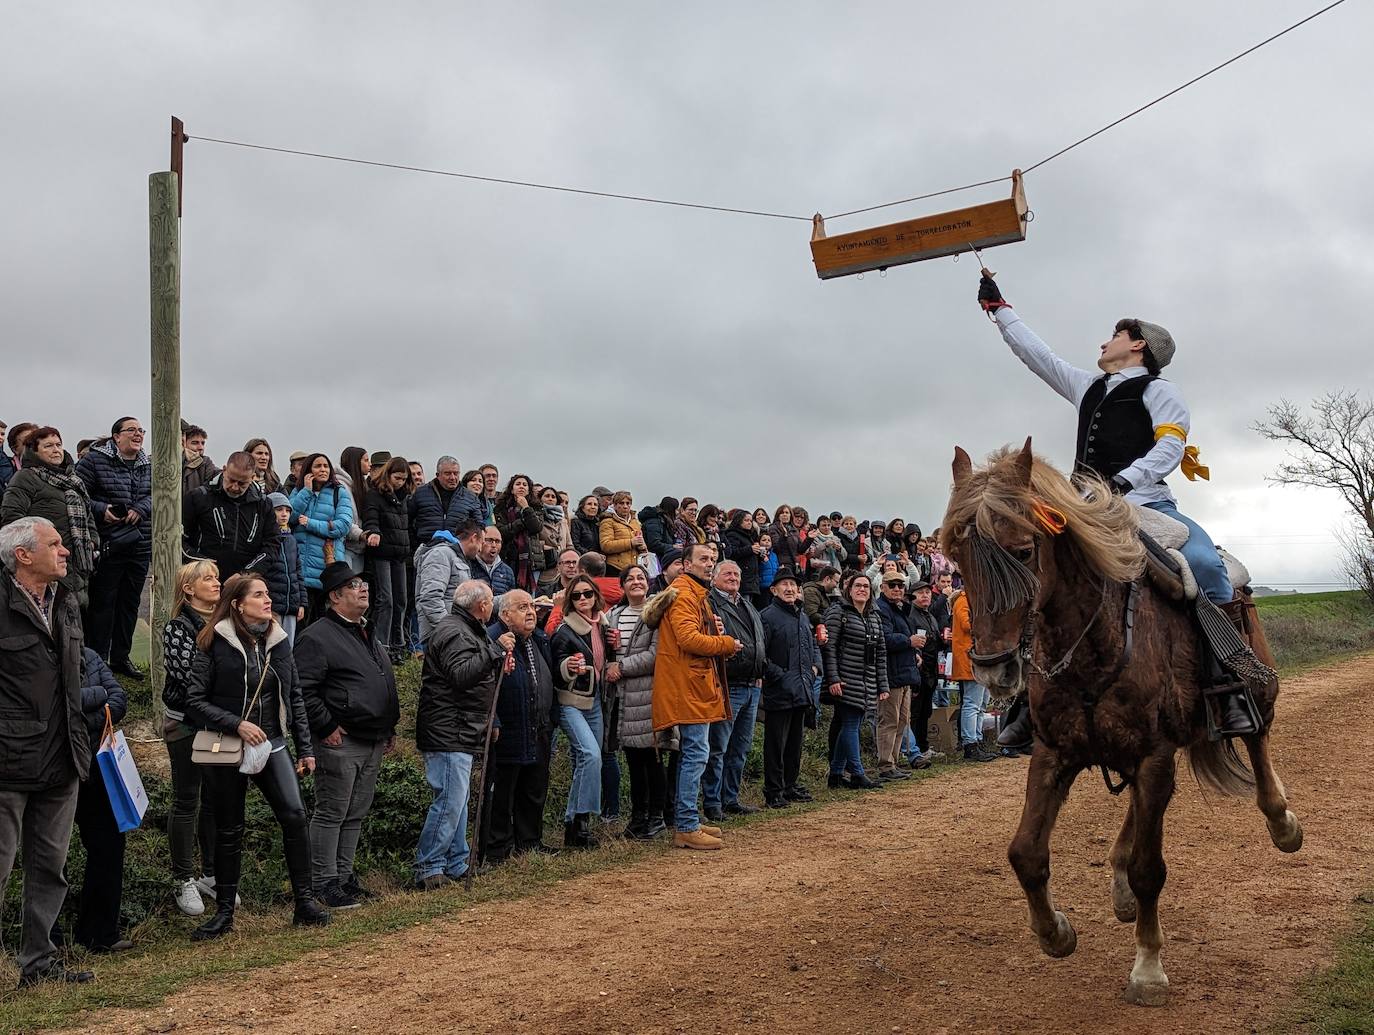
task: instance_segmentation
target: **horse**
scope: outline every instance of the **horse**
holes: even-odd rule
[[[1007,854],[1027,900],[1031,928],[1045,954],[1060,959],[1075,951],[1077,933],[1050,895],[1050,836],[1060,809],[1079,771],[1098,766],[1113,793],[1129,786],[1129,807],[1110,855],[1112,903],[1118,921],[1135,924],[1136,957],[1125,992],[1128,1003],[1161,1007],[1168,999],[1168,979],[1159,957],[1163,939],[1157,903],[1166,878],[1162,824],[1175,787],[1176,752],[1183,749],[1202,788],[1226,795],[1253,794],[1275,847],[1293,853],[1302,845],[1302,830],[1270,758],[1268,736],[1278,692],[1277,678],[1252,692],[1262,720],[1259,732],[1243,737],[1251,768],[1240,759],[1232,740],[1209,739],[1202,691],[1204,655],[1192,617],[1149,582],[1134,507],[1094,477],[1070,479],[1033,454],[1029,437],[1021,450],[1005,447],[976,470],[964,449],[955,448],[952,494],[940,533],[943,552],[958,562],[970,603],[974,678],[1001,694],[1027,689],[1035,733],[1022,814]],[[1253,648],[1260,662],[1274,666],[1257,625]],[[1120,774],[1121,784],[1113,788],[1108,770]]]

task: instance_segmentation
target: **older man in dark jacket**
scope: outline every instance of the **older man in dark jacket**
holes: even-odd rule
[[[76,598],[57,582],[66,574],[67,552],[55,527],[44,518],[26,517],[0,530],[0,693],[0,886],[2,896],[21,842],[24,846],[23,923],[18,958],[21,988],[46,980],[82,982],[92,979],[92,972],[66,969],[49,935],[66,896],[65,865],[78,798],[78,783],[88,775],[92,751],[82,711],[82,630]]]
[[[709,821],[720,821],[725,813],[748,814],[758,811],[756,807],[738,801],[745,763],[752,744],[764,669],[764,634],[759,614],[743,589],[740,565],[731,559],[716,565],[708,600],[713,611],[723,622],[726,634],[740,642],[743,647],[726,664],[731,716],[711,724],[709,735],[709,755],[702,783],[704,814]]]
[[[437,624],[427,641],[417,717],[416,742],[425,759],[426,779],[435,795],[417,846],[416,883],[423,890],[435,890],[462,877],[468,869],[469,851],[466,835],[467,807],[473,759],[485,746],[488,723],[506,655],[515,645],[515,636],[507,631],[494,644],[487,634],[486,625],[492,615],[494,599],[489,586],[475,579],[462,582],[454,593],[452,613]]]
[[[99,530],[102,554],[88,586],[89,603],[84,615],[86,643],[111,664],[114,673],[142,679],[143,673],[134,666],[129,657],[144,585],[151,560],[152,507],[151,494],[151,460],[142,447],[145,433],[136,417],[124,417],[114,423],[110,439],[94,445],[76,465],[76,474],[85,482]]]
[[[764,713],[764,743],[765,801],[770,808],[782,808],[793,802],[810,802],[813,795],[798,783],[806,711],[813,707],[811,691],[820,667],[820,658],[810,620],[798,605],[800,591],[796,575],[790,568],[780,568],[775,576],[771,591],[775,600],[759,614],[764,634],[764,673],[761,702]]]
[[[337,561],[324,568],[320,581],[328,603],[324,617],[302,632],[295,645],[295,657],[304,703],[316,746],[315,807],[310,826],[312,876],[316,897],[332,908],[351,909],[372,895],[357,881],[353,864],[362,824],[371,807],[382,758],[391,743],[400,712],[394,673],[385,648],[363,620],[369,605],[368,584],[354,573],[347,562]]]
[[[236,451],[227,458],[223,469],[211,482],[184,496],[182,508],[183,552],[187,559],[205,558],[215,562],[221,582],[242,571],[255,570],[264,576],[276,603],[277,591],[284,591],[287,578],[281,552],[277,547],[278,525],[272,505],[254,482],[254,467],[251,454]]]
[[[548,789],[551,736],[555,724],[553,667],[548,638],[537,626],[537,610],[528,592],[516,589],[500,597],[500,620],[490,625],[487,632],[494,640],[509,632],[514,635],[513,664],[501,682],[496,711],[497,738],[492,745],[486,779],[489,790],[487,814],[483,823],[483,843],[478,846],[479,861],[501,863],[517,852],[558,853],[542,843],[543,816]]]
[[[898,571],[889,571],[883,576],[878,607],[885,641],[888,671],[889,697],[878,706],[877,744],[879,761],[879,776],[885,779],[905,779],[909,776],[897,767],[901,744],[911,724],[912,689],[921,687],[920,654],[928,635],[913,624],[910,607],[905,600],[907,576]],[[929,767],[929,761],[919,759],[916,768]]]
[[[434,479],[417,489],[406,503],[422,550],[427,547],[436,531],[445,530],[457,536],[461,526],[470,521],[480,526],[486,525],[486,509],[475,493],[460,484],[461,472],[458,460],[450,456],[443,456],[437,461]]]

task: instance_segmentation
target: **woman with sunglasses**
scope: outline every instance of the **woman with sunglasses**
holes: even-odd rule
[[[613,643],[619,638],[606,624],[603,595],[591,577],[579,573],[568,585],[562,597],[563,620],[550,642],[554,662],[558,721],[571,746],[573,770],[565,815],[565,846],[578,849],[594,847],[590,831],[591,816],[601,812],[602,751],[608,725],[614,722],[614,687],[607,684],[607,671],[619,678]]]

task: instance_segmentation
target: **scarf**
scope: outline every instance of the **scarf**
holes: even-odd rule
[[[89,497],[83,481],[71,471],[69,459],[64,455],[65,467],[58,467],[36,460],[31,466],[37,477],[47,485],[63,494],[70,530],[70,549],[77,572],[87,576],[95,570],[95,546],[99,538],[90,507]]]

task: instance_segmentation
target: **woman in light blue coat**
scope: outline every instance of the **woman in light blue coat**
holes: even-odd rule
[[[345,560],[345,539],[354,521],[353,499],[347,487],[341,484],[327,455],[316,452],[306,460],[303,470],[303,483],[291,496],[293,532],[297,540],[302,574],[307,588],[309,621],[323,616],[326,603],[320,580],[323,571],[331,562]]]

